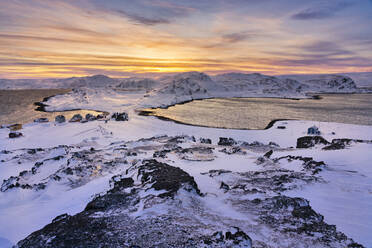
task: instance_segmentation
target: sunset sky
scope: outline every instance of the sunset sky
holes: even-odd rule
[[[150,74],[189,71],[202,71],[212,74],[234,71],[258,72],[269,74],[318,73],[355,72],[372,71],[372,0],[220,0],[59,0],[0,0],[0,78],[64,77],[103,74],[115,77],[124,77],[139,73]]]

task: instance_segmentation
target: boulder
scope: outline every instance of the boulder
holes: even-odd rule
[[[212,144],[212,143],[211,139],[207,138],[200,138],[200,143],[207,144]]]
[[[263,155],[265,156],[263,157],[270,158],[273,153],[273,150],[271,150],[267,152]]]
[[[120,113],[117,112],[115,113],[111,116],[111,119],[115,119],[115,121],[128,121],[129,119],[129,118],[128,114],[124,112]]]
[[[81,122],[83,118],[80,114],[75,114],[70,120],[69,122]]]
[[[96,119],[104,119],[105,117],[106,116],[102,114],[98,114],[96,117]]]
[[[37,123],[45,123],[49,122],[48,118],[37,118],[39,119],[35,119],[34,122]]]
[[[67,121],[66,120],[65,116],[61,115],[57,115],[55,118],[55,122],[59,123],[63,123]]]
[[[331,144],[321,136],[305,136],[297,139],[297,143],[296,148],[307,148],[314,147],[314,146],[319,144],[326,145]]]
[[[9,134],[9,138],[17,138],[22,136],[24,135],[20,132],[10,132]]]
[[[166,191],[158,196],[162,198],[167,197],[173,197],[181,187],[189,191],[193,191],[200,195],[201,195],[200,191],[193,177],[178,167],[174,167],[164,163],[159,162],[153,159],[145,160],[143,164],[139,167],[138,171],[138,175],[140,176],[142,184],[150,185],[150,187],[158,191],[162,190]]]
[[[231,138],[220,137],[219,140],[218,145],[225,146],[232,146],[237,144],[235,140]]]
[[[87,113],[85,117],[86,121],[92,121],[97,120],[97,117],[93,115],[88,113],[88,115]]]

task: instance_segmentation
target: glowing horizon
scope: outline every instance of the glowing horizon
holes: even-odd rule
[[[139,0],[135,1],[117,0],[108,0],[104,2],[97,0],[67,0],[63,1],[51,0],[12,0],[0,3],[0,78],[42,78],[83,76],[95,74],[103,74],[113,77],[126,77],[138,73],[146,75],[191,71],[201,71],[211,74],[226,72],[257,72],[274,75],[279,74],[361,72],[372,71],[372,30],[369,23],[372,19],[372,0],[338,0],[332,1],[314,0],[303,3],[292,0],[217,0],[213,1],[201,0],[178,1],[166,0]]]

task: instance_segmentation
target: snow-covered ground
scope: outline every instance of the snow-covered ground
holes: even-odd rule
[[[187,77],[166,78],[159,84],[146,81],[143,91],[119,91],[111,87],[103,89],[91,88],[79,88],[68,94],[54,97],[49,100],[47,110],[63,110],[75,108],[94,109],[112,112],[126,110],[129,114],[129,121],[95,121],[84,123],[32,123],[24,125],[21,138],[8,139],[9,130],[5,128],[0,129],[0,181],[4,181],[0,188],[0,247],[15,243],[48,224],[57,216],[65,213],[72,215],[81,212],[97,193],[103,193],[112,188],[112,176],[123,175],[145,160],[155,158],[159,161],[181,169],[193,177],[203,197],[183,195],[181,191],[178,196],[187,206],[187,199],[197,201],[203,214],[190,212],[190,216],[184,216],[185,220],[202,221],[206,234],[218,227],[225,230],[230,226],[237,226],[253,239],[253,247],[291,247],[303,238],[303,245],[326,246],[322,241],[314,241],[318,236],[324,238],[322,231],[314,236],[303,234],[285,234],[281,227],[261,221],[263,214],[242,203],[259,199],[263,202],[277,196],[300,197],[308,200],[312,208],[324,217],[327,224],[334,225],[349,238],[368,247],[372,247],[372,170],[372,144],[367,141],[372,141],[372,126],[367,126],[305,121],[280,121],[268,130],[234,130],[188,126],[160,120],[154,117],[137,116],[136,110],[148,106],[162,106],[195,98],[204,98],[208,96],[236,96],[240,88],[240,95],[268,96],[275,95],[291,97],[305,94],[301,91],[295,91],[296,87],[306,87],[297,82],[285,81],[284,85],[270,90],[264,86],[252,88],[251,77],[260,78],[269,84],[273,79],[257,76],[232,75],[241,82],[225,88],[214,88],[216,83],[223,87],[222,81],[231,75],[216,79],[203,74],[192,74]],[[304,149],[296,149],[297,138],[306,136],[307,127],[320,124],[322,137],[329,141],[345,138],[366,141],[361,143],[352,142],[342,150],[324,150],[324,144]],[[150,204],[144,200],[136,211],[129,213],[134,218],[149,215],[162,216],[169,212],[173,203]],[[324,161],[324,166],[309,169],[301,159],[285,159],[287,155],[309,157],[316,161]],[[275,189],[270,180],[276,180],[278,174],[292,179]],[[251,183],[256,180],[254,172],[266,174],[268,183]],[[238,142],[232,146],[218,144],[220,137],[228,137]],[[345,247],[349,240],[330,240],[331,247]],[[138,193],[140,198],[148,199],[148,195],[157,196],[164,192],[146,191]],[[243,193],[234,188],[238,182],[246,188]],[[212,144],[200,143],[199,138],[211,139]],[[271,149],[274,153],[266,159],[262,156]],[[172,142],[172,137],[182,137],[180,142]],[[168,149],[164,157],[154,155]],[[121,84],[125,88],[133,83]],[[154,90],[145,89],[156,85]],[[279,130],[277,126],[286,126]],[[345,83],[350,86],[350,80]]]

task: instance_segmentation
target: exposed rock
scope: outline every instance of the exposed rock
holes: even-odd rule
[[[69,122],[81,122],[83,118],[80,114],[75,114],[70,120]]]
[[[96,117],[97,120],[102,119],[106,118],[104,117],[106,116],[102,114],[98,114]]]
[[[227,191],[230,189],[229,185],[225,184],[227,183],[221,182],[220,189],[223,189]]]
[[[24,135],[20,132],[10,132],[9,134],[9,138],[16,138],[21,137]]]
[[[115,119],[115,121],[128,121],[129,119],[129,118],[128,114],[124,112],[120,113],[116,112],[117,113],[113,113],[111,117],[111,119]]]
[[[234,139],[230,138],[220,137],[219,140],[218,145],[225,146],[232,146],[237,144],[237,143]]]
[[[207,138],[200,138],[200,143],[207,144],[212,144],[212,143],[211,139]]]
[[[277,143],[270,141],[268,145],[274,147],[280,147]]]
[[[55,122],[59,123],[63,123],[67,121],[66,120],[65,116],[61,115],[57,115],[55,118]]]
[[[189,191],[193,190],[200,195],[200,191],[193,177],[192,177],[181,169],[180,168],[171,166],[164,163],[161,163],[155,160],[146,160],[143,165],[140,166],[138,170],[138,174],[142,176],[140,181],[144,184],[150,184],[152,189],[153,188],[156,190],[166,190],[167,192],[159,195],[159,197],[173,197],[176,192],[182,187],[184,187]]]
[[[153,154],[153,158],[165,158],[167,153],[171,152],[171,150],[162,150],[158,151],[155,151]]]
[[[97,119],[94,115],[88,113],[87,115],[86,113],[85,119],[88,121],[93,121]]]
[[[264,157],[269,158],[271,158],[269,157],[273,154],[273,150],[271,150],[267,152],[264,154]]]
[[[308,157],[296,156],[286,155],[288,156],[285,156],[273,159],[274,164],[275,163],[278,162],[283,159],[287,159],[288,162],[290,162],[294,160],[298,160],[303,161],[303,168],[307,170],[312,171],[313,174],[320,172],[325,165],[326,164],[322,161],[314,161],[312,157]]]
[[[49,122],[48,118],[37,118],[39,119],[35,119],[34,122],[39,123],[45,123]]]
[[[243,151],[240,147],[236,146],[231,146],[233,147],[228,147],[224,148],[221,150],[219,151],[227,154],[229,155],[236,154],[246,155],[246,151]]]
[[[314,147],[314,146],[319,144],[326,145],[331,144],[321,136],[305,136],[297,139],[297,143],[296,148],[307,148]]]
[[[250,237],[245,233],[237,227],[231,227],[229,231],[225,232],[225,233],[221,231],[215,233],[209,237],[204,238],[204,244],[208,247],[220,247],[220,245],[224,245],[226,247],[238,247],[251,248],[252,246],[252,241]]]
[[[343,138],[341,139],[333,139],[330,145],[327,146],[322,148],[324,150],[336,150],[345,149],[346,147],[347,146],[352,144],[353,143],[371,143],[371,141],[365,140],[359,140]]]
[[[184,225],[185,219],[181,222],[178,216],[170,213],[159,216],[151,214],[147,219],[131,217],[130,213],[141,208],[141,201],[146,207],[166,201],[170,204],[180,201],[171,199],[181,187],[186,190],[196,192],[195,196],[199,197],[200,193],[193,178],[180,169],[154,160],[146,160],[138,169],[138,176],[142,184],[135,186],[133,178],[113,178],[114,183],[113,188],[106,193],[93,199],[87,206],[84,211],[74,216],[64,215],[59,216],[50,223],[40,230],[33,233],[17,244],[19,248],[29,247],[127,247],[200,247],[203,243],[205,236],[196,231],[194,226]],[[226,236],[220,245],[212,247],[225,247],[229,244],[244,244],[250,241],[249,237],[239,229],[232,229]],[[146,196],[145,191],[148,187],[167,192],[158,195]],[[248,247],[237,245],[233,247]]]

